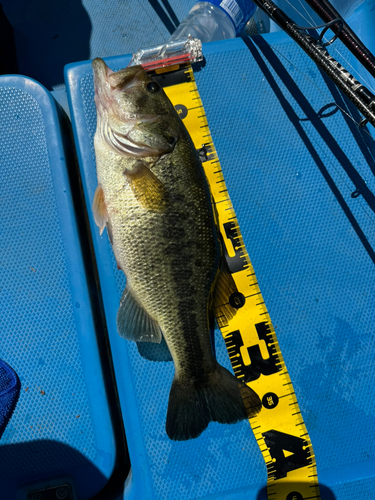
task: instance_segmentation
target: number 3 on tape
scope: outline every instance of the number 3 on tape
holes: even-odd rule
[[[190,66],[172,68],[167,75],[164,69],[153,74],[161,83],[188,130],[200,157],[208,180],[215,205],[223,244],[229,269],[237,286],[237,292],[228,298],[231,305],[237,309],[237,313],[227,324],[223,324],[221,318],[217,318],[228,352],[234,372],[238,378],[255,390],[262,400],[262,411],[249,421],[267,466],[267,491],[269,500],[311,500],[320,498],[315,459],[310,439],[300,411],[290,378],[281,354],[277,338],[259,288],[253,267],[245,248],[234,210],[231,203],[217,155],[210,134],[202,103],[195,82],[193,72]]]

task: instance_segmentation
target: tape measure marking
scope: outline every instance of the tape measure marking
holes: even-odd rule
[[[179,70],[174,69],[172,79],[168,81],[168,73],[163,72],[161,84],[172,103],[183,120],[201,159],[216,208],[221,237],[229,268],[239,291],[227,299],[237,311],[236,315],[226,324],[222,318],[217,318],[235,375],[255,390],[262,400],[262,411],[249,421],[267,467],[267,491],[269,500],[307,500],[320,499],[315,458],[311,442],[299,408],[293,386],[285,365],[271,320],[265,305],[252,264],[246,250],[235,212],[230,199],[218,157],[212,140],[203,106],[195,82],[193,72],[190,66],[181,66]],[[161,76],[154,73],[157,80]]]

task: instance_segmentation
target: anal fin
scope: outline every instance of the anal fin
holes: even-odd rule
[[[160,344],[152,343],[141,342],[137,342],[137,348],[140,355],[145,359],[150,361],[167,362],[172,361],[172,357],[169,350],[163,337]]]
[[[160,211],[164,209],[168,200],[168,194],[164,185],[146,165],[140,161],[137,161],[131,170],[127,169],[124,174],[137,200],[143,208],[153,211]]]
[[[159,324],[151,317],[138,300],[133,293],[130,287],[127,283],[120,302],[120,306],[117,315],[117,328],[120,336],[128,340],[138,342],[147,342],[160,343],[162,339],[162,334]]]

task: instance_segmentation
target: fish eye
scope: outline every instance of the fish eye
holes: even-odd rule
[[[161,91],[161,87],[157,82],[153,81],[152,81],[148,83],[146,88],[147,88],[148,91],[152,93],[156,93]]]

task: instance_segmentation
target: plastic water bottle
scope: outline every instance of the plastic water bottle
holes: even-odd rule
[[[234,38],[241,32],[246,24],[255,12],[257,8],[250,0],[212,0],[208,1],[198,1],[193,7],[186,18],[172,35],[170,41],[187,38],[190,34],[193,38],[199,38],[203,43],[225,39]]]

